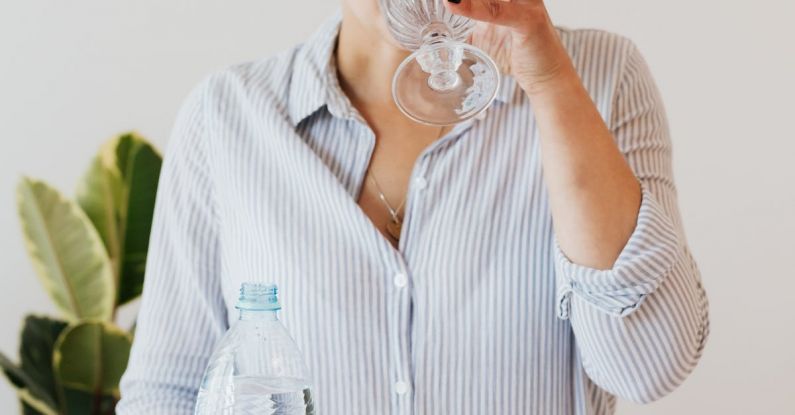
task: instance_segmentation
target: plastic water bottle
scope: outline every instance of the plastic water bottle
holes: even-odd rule
[[[298,347],[278,318],[277,313],[280,308],[276,285],[244,283],[241,288],[240,298],[236,306],[240,311],[240,317],[220,341],[210,360],[200,387],[195,414],[200,415],[314,415],[312,396],[310,390],[308,370]]]

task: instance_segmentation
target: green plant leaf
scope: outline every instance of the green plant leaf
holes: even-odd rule
[[[20,398],[26,403],[44,413],[56,413],[57,403],[50,399],[47,395],[43,388],[39,385],[26,373],[18,366],[13,363],[9,358],[0,352],[0,367],[2,367],[4,373],[11,383],[18,389],[17,392]]]
[[[122,305],[138,297],[142,291],[147,253],[162,158],[152,145],[133,132],[119,136],[105,144],[78,186],[77,197],[78,202],[99,231],[114,265],[114,273],[117,283],[117,305]]]
[[[93,393],[89,393],[82,391],[70,389],[65,389],[64,397],[66,404],[66,414],[95,415],[113,414],[115,406],[118,400],[118,396],[106,395],[97,395]]]
[[[119,230],[117,201],[120,197],[115,194],[122,188],[121,179],[118,174],[114,174],[114,170],[106,169],[101,153],[95,156],[88,171],[84,175],[78,187],[76,200],[91,221],[101,237],[106,248],[109,257],[113,265],[114,275],[119,266],[117,262],[121,256],[121,245],[118,234]]]
[[[85,214],[76,204],[63,197],[60,193],[43,182],[23,177],[17,188],[18,207],[27,249],[37,272],[47,291],[54,301],[56,306],[70,322],[88,318],[107,320],[112,316],[114,286],[111,264],[99,234]]]
[[[20,367],[15,364],[4,354],[0,351],[0,366],[10,383],[18,388],[23,388],[32,382],[28,376],[22,371]]]
[[[128,186],[127,209],[127,217],[125,231],[124,258],[119,289],[119,303],[123,304],[139,296],[142,292],[147,254],[156,198],[159,177],[162,164],[162,158],[152,146],[142,141],[137,141],[128,158],[127,172],[123,176]]]
[[[22,402],[24,415],[58,415],[58,412],[44,402],[36,398],[26,389],[18,390],[18,396]]]
[[[100,395],[107,395],[118,396],[118,383],[127,365],[131,344],[131,337],[121,329],[110,323],[99,321],[85,321],[69,327],[62,333],[56,343],[53,363],[58,383],[65,389],[72,389]]]
[[[67,323],[45,317],[32,315],[26,317],[21,337],[19,351],[21,362],[21,368],[30,378],[34,382],[41,387],[51,401],[58,402],[58,398],[53,370],[53,359],[54,345],[61,332],[67,327]]]

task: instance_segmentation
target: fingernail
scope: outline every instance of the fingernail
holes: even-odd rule
[[[446,0],[451,3],[458,4],[462,1],[460,0]]]

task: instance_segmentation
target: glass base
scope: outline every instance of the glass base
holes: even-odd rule
[[[430,125],[440,126],[456,124],[471,118],[488,108],[496,96],[500,80],[499,70],[490,57],[475,47],[461,42],[447,41],[421,47],[406,59],[399,67],[394,77],[392,91],[394,99],[399,109],[407,116],[417,122]]]

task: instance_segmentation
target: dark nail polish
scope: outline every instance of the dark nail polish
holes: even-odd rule
[[[446,0],[451,3],[458,4],[462,1],[460,0]]]

